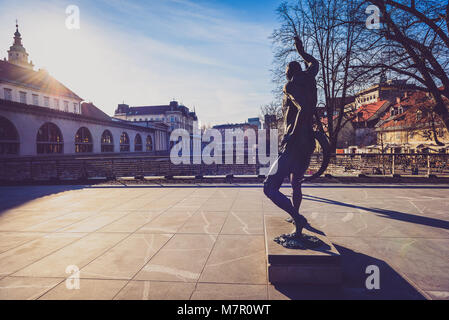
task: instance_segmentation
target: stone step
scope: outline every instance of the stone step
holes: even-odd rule
[[[273,239],[282,234],[291,233],[294,228],[294,226],[278,216],[265,216],[265,233],[268,275],[269,282],[273,284],[329,284],[340,284],[342,276],[340,258],[340,254],[329,239],[324,235],[304,229],[303,233],[317,237],[325,243],[321,247],[314,249],[288,249],[277,243]]]

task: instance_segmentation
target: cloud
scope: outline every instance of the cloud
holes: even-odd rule
[[[109,114],[113,114],[117,104],[123,101],[132,105],[166,104],[174,97],[192,109],[194,105],[203,123],[239,122],[259,114],[259,106],[271,100],[271,76],[269,70],[272,59],[270,43],[267,38],[271,30],[270,26],[238,20],[214,8],[184,0],[128,2],[104,0],[92,2],[79,1],[81,16],[81,30],[65,30],[65,4],[58,1],[49,2],[32,1],[17,3],[0,1],[2,8],[0,15],[0,49],[6,56],[6,50],[11,45],[15,17],[19,17],[24,44],[36,65],[45,67],[54,76],[85,99],[93,102]]]

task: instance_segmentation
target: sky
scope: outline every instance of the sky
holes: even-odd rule
[[[112,116],[118,104],[124,102],[132,106],[151,105],[163,105],[174,99],[195,110],[203,124],[213,124],[243,122],[249,118],[260,116],[260,106],[273,101],[271,68],[273,59],[272,46],[269,36],[277,25],[275,10],[281,1],[273,0],[171,0],[121,1],[117,0],[71,1],[10,1],[0,0],[0,58],[6,57],[15,31],[15,21],[17,17],[24,46],[37,69],[43,68],[85,100],[92,102],[106,113]],[[66,8],[70,5],[78,6],[80,14],[80,28],[69,30],[66,26]]]

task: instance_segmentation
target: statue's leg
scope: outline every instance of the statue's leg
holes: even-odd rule
[[[303,179],[304,175],[299,175],[295,173],[291,173],[291,182],[293,194],[292,193],[293,204],[295,212],[295,214],[299,217],[296,219],[299,219],[302,223],[298,226],[297,227],[296,231],[299,235],[302,231],[302,228],[308,224],[306,218],[299,213],[299,211],[302,201],[303,197],[302,192],[302,187],[301,180]],[[296,221],[295,219],[295,223],[296,225]]]
[[[264,193],[271,201],[290,215],[294,214],[294,208],[291,202],[284,194],[279,191],[282,184],[284,180],[289,174],[289,165],[287,155],[284,153],[279,156],[277,161],[272,167],[269,174],[264,183]]]
[[[302,194],[301,181],[302,177],[297,177],[296,173],[292,173],[291,176],[291,181],[293,193],[292,196],[293,200],[293,204],[296,212],[299,214],[299,208],[300,208],[303,196]]]
[[[280,193],[280,188],[283,182],[285,177],[289,175],[291,170],[292,164],[288,157],[286,153],[282,153],[279,157],[277,161],[277,171],[275,172],[271,171],[264,183],[264,192],[266,196],[272,200],[275,204],[286,212],[291,216],[295,223],[296,227],[296,231],[292,236],[296,233],[300,235],[304,226],[307,224],[307,220],[303,216],[299,215],[298,210],[296,210],[291,201],[281,192]]]

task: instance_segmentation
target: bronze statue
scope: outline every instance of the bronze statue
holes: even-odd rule
[[[327,140],[323,141],[324,135],[314,131],[314,123],[313,118],[316,114],[317,94],[317,87],[315,78],[319,69],[319,63],[314,57],[306,53],[298,36],[294,38],[297,51],[308,66],[303,71],[298,61],[291,61],[286,68],[287,82],[284,87],[283,107],[285,111],[284,121],[286,132],[281,143],[279,156],[276,163],[272,167],[268,176],[264,183],[264,193],[269,198],[279,207],[289,214],[296,227],[295,232],[277,237],[275,241],[288,248],[304,248],[317,246],[321,243],[318,238],[303,235],[302,229],[309,226],[306,218],[299,213],[302,197],[301,187],[303,182],[322,174],[327,166],[329,160],[325,157],[323,164],[318,173],[308,178],[304,176],[310,164],[311,157],[316,146],[315,139],[318,139],[322,146],[326,146]],[[289,174],[293,191],[292,202],[280,191],[281,184]]]

